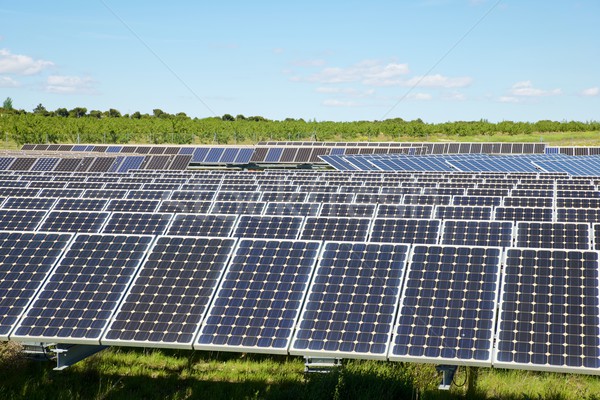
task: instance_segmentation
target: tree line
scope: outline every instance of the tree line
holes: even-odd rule
[[[600,122],[558,121],[545,120],[534,122],[522,122],[504,121],[495,123],[484,120],[437,123],[427,123],[419,119],[407,121],[400,118],[370,121],[334,122],[287,118],[283,120],[271,120],[261,116],[250,116],[225,114],[221,117],[191,118],[184,113],[170,114],[155,108],[152,114],[143,114],[138,111],[131,114],[123,114],[114,108],[104,111],[76,107],[70,110],[60,108],[49,112],[41,103],[31,112],[12,108],[12,101],[5,101],[0,111],[0,140],[9,140],[21,145],[25,143],[108,143],[123,144],[127,143],[182,144],[250,144],[265,140],[292,141],[302,140],[337,141],[394,141],[411,139],[425,141],[431,136],[469,136],[503,134],[514,135],[559,132],[575,132],[600,131]]]

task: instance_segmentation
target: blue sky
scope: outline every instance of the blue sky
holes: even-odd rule
[[[0,7],[0,100],[11,96],[15,107],[31,111],[39,102],[49,110],[80,106],[103,111],[113,107],[124,113],[151,113],[155,107],[170,113],[184,112],[195,118],[226,114],[260,115],[272,119],[297,118],[338,121],[379,120],[387,118],[420,119],[429,122],[487,119],[491,121],[600,120],[600,2],[596,0],[464,0],[360,1],[306,0],[299,2],[257,0],[253,1],[78,1],[3,2]]]

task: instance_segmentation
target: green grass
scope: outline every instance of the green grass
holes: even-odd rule
[[[439,378],[433,365],[421,364],[350,360],[345,361],[343,367],[330,373],[305,375],[303,359],[295,357],[183,351],[110,348],[63,371],[52,371],[53,363],[22,361],[14,348],[7,352],[5,345],[0,347],[0,399],[176,399],[320,399],[366,399],[480,399],[543,400],[600,399],[600,378],[590,376],[490,369],[486,368],[471,369],[471,373],[477,372],[476,386],[472,392],[467,394],[467,385],[453,387],[449,393],[437,390]],[[465,368],[460,368],[455,380],[459,385],[466,382]]]

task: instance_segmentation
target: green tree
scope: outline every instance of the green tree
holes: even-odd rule
[[[120,111],[117,110],[112,108],[108,110],[108,116],[113,118],[117,118],[121,117],[121,115]]]
[[[2,108],[6,110],[13,110],[13,102],[11,98],[9,97],[8,97],[4,100],[3,105],[3,107]]]
[[[68,117],[69,115],[69,111],[65,108],[59,108],[55,110],[55,114],[58,116],[63,117]]]
[[[33,109],[33,113],[37,115],[41,115],[44,116],[48,115],[48,112],[44,106],[40,103]]]
[[[69,111],[69,116],[77,118],[85,116],[87,113],[87,108],[81,107],[76,107]]]
[[[224,121],[235,121],[235,117],[234,117],[230,114],[224,114],[221,119]]]

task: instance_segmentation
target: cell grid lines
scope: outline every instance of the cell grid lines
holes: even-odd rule
[[[503,368],[511,368],[597,374],[600,367],[600,348],[598,274],[598,253],[591,251],[512,248],[507,251],[500,304],[497,341],[494,357],[494,365]]]
[[[541,222],[518,222],[516,228],[516,247],[541,248],[570,249],[579,249],[584,250],[591,249],[591,244],[590,225],[586,223]]]
[[[252,239],[246,239],[239,242],[213,302],[194,346],[195,349],[265,352],[273,354],[287,354],[287,349],[314,269],[321,243],[314,241],[295,241]]]
[[[262,238],[285,239],[296,239],[301,228],[304,218],[300,216],[264,216],[240,215],[239,219],[233,235],[234,237],[249,238]]]
[[[114,212],[107,221],[102,231],[104,233],[142,234],[146,234],[159,235],[165,233],[173,214],[160,213],[126,212]]]
[[[442,221],[435,219],[412,219],[390,218],[376,218],[373,222],[370,238],[372,242],[412,243],[429,244],[437,244]]]
[[[183,214],[175,214],[167,233],[171,235],[200,236],[207,236],[230,237],[235,225],[238,215],[200,214]]]
[[[78,234],[73,241],[11,335],[11,339],[21,341],[60,341],[60,343],[86,344],[99,344],[100,336],[151,244],[153,236],[86,234]]]
[[[72,237],[72,234],[52,233],[14,232],[0,231],[0,340],[8,340],[8,335],[31,300],[47,276]]]
[[[397,322],[389,356],[389,360],[404,361],[413,361],[482,366],[491,366],[496,303],[500,270],[501,248],[493,247],[478,247],[438,246],[416,245],[412,250],[407,269]]]
[[[394,244],[335,242],[326,242],[302,313],[290,352],[291,354],[320,356],[382,359],[386,358],[400,292],[400,288],[409,246]]]
[[[370,218],[327,217],[307,217],[303,228],[301,232],[300,238],[304,240],[326,240],[349,241],[366,241],[371,221]]]
[[[26,231],[34,231],[36,228],[45,216],[47,212],[43,210],[8,210],[0,209],[0,226],[3,230]]]
[[[500,247],[511,247],[513,240],[513,232],[514,226],[511,221],[478,221],[456,220],[445,220],[443,225],[440,244],[449,245],[493,246]]]
[[[233,238],[161,236],[157,240],[143,264],[131,287],[111,322],[102,340],[102,344],[115,344],[139,346],[192,348],[192,344],[236,242]]]
[[[41,231],[64,232],[70,232],[77,233],[81,232],[90,233],[99,233],[110,214],[109,212],[91,211],[51,211],[42,223],[39,229]]]

